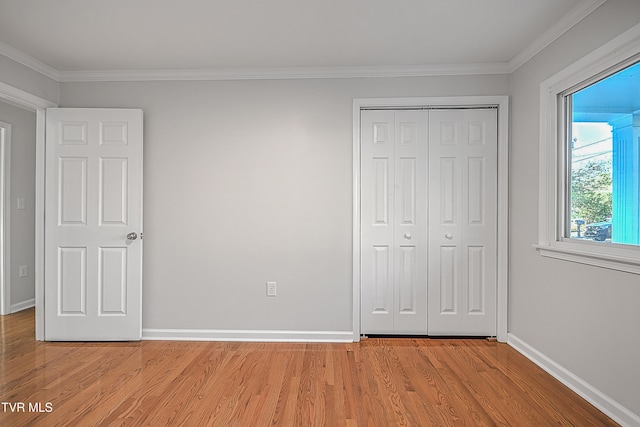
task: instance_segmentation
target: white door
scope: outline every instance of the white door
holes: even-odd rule
[[[466,109],[462,110],[431,110],[429,122],[429,244],[428,335],[467,335],[496,336],[497,248],[497,109]]]
[[[427,217],[426,202],[427,180],[426,174],[427,152],[427,114],[423,111],[362,111],[361,122],[361,281],[361,332],[367,334],[426,334],[426,299]]]
[[[46,116],[45,250],[45,340],[139,340],[141,336],[142,243],[142,111],[117,109],[48,109]]]

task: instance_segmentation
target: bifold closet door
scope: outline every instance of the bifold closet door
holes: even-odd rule
[[[361,331],[365,334],[427,334],[427,265],[427,206],[427,113],[423,111],[385,111],[361,111],[361,293]]]
[[[497,109],[462,109],[457,110],[431,110],[429,114],[429,193],[428,320],[428,335],[461,335],[496,336],[497,246]]]
[[[361,334],[410,334],[496,336],[497,246],[497,109],[383,110],[361,111]]]

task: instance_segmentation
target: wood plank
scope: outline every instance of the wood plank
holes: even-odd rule
[[[27,310],[0,318],[0,402],[25,403],[24,413],[0,409],[0,425],[15,426],[89,425],[264,426],[409,426],[454,425],[492,426],[574,425],[615,426],[614,422],[509,346],[480,339],[370,338],[357,344],[184,342],[143,341],[136,343],[43,343],[34,340],[34,310]],[[29,405],[39,405],[43,412],[29,412]]]

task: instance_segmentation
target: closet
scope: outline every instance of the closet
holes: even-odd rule
[[[360,242],[361,262],[361,334],[465,335],[496,336],[497,250],[497,108],[427,108],[422,109],[373,109],[361,111],[361,150],[360,154],[361,192]]]

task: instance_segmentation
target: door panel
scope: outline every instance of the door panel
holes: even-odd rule
[[[426,334],[426,230],[426,115],[420,111],[362,111],[362,146],[361,169],[363,186],[361,191],[362,267],[362,333],[382,333]]]
[[[86,268],[87,266],[86,247],[58,247],[58,258],[59,278],[57,283],[59,299],[59,316],[82,316],[86,315]]]
[[[133,232],[140,236],[142,228],[142,112],[138,110],[92,109],[48,109],[46,135],[45,232],[45,340],[139,340],[141,336],[142,244],[141,239],[129,240],[127,234]]]
[[[429,258],[428,335],[475,335],[492,336],[496,334],[497,238],[497,111],[493,109],[463,110],[432,110],[430,114],[429,157],[430,161],[429,190]]]
[[[362,213],[361,221],[362,237],[361,255],[362,259],[362,323],[363,333],[393,333],[393,250],[394,246],[393,223],[395,211],[393,202],[395,137],[394,126],[394,113],[390,111],[362,111],[362,146],[361,171],[363,178],[363,185],[361,193]]]
[[[58,196],[59,224],[64,225],[78,224],[79,225],[86,225],[87,200],[86,199],[87,173],[87,157],[59,157],[59,174],[58,181],[60,182]]]

